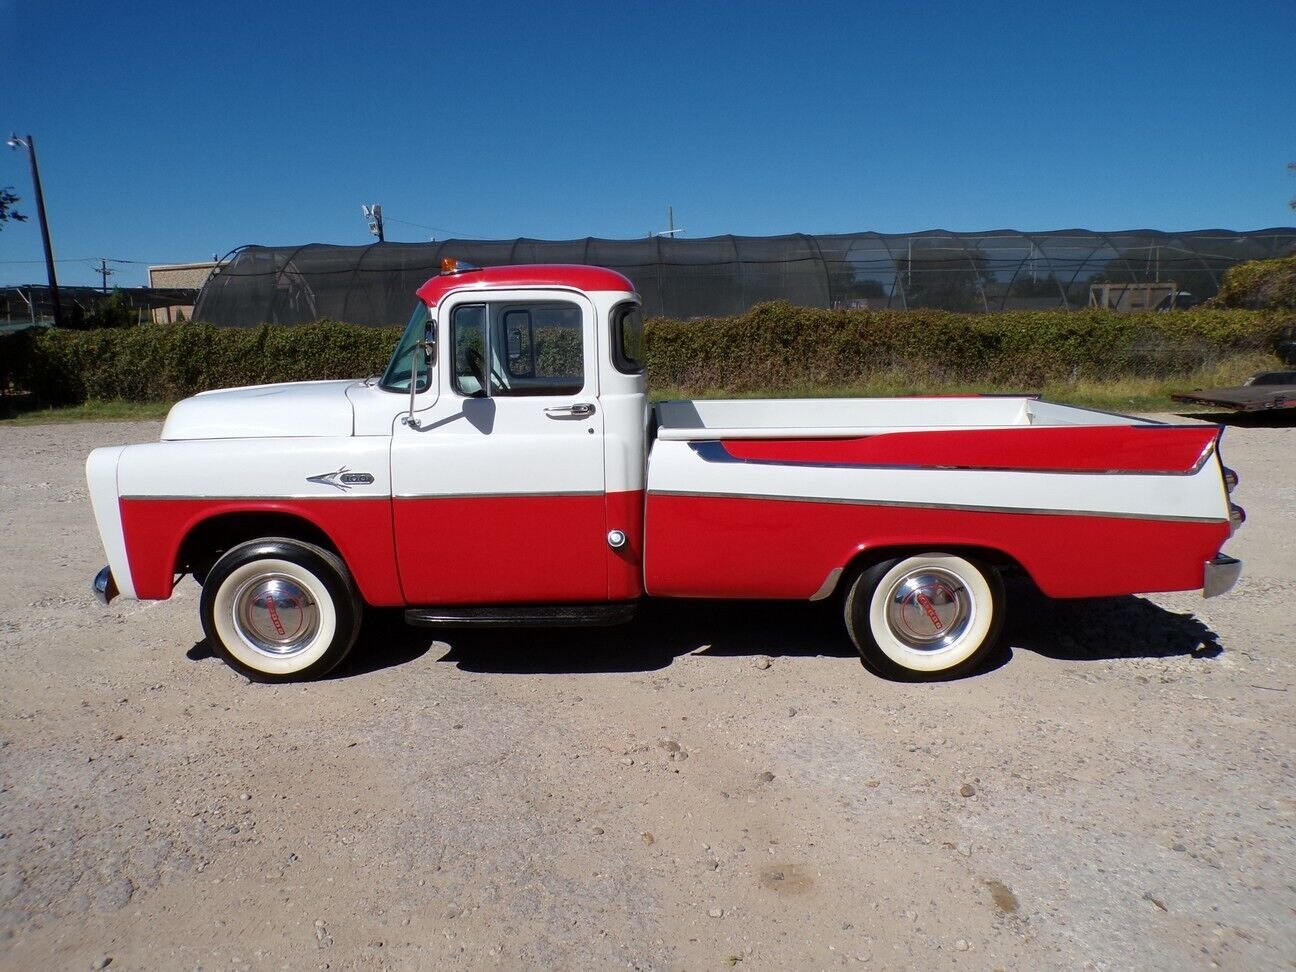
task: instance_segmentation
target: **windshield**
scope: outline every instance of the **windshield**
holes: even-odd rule
[[[430,316],[427,306],[420,300],[408,324],[381,380],[380,385],[385,390],[408,393],[410,389],[411,367],[411,351],[416,344],[426,339]],[[417,377],[416,391],[425,391],[429,385],[429,370],[425,354],[417,354],[413,356]]]

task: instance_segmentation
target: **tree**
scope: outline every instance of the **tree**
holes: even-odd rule
[[[981,252],[935,241],[921,240],[896,261],[900,287],[904,290],[906,307],[929,307],[961,312],[980,312],[986,310],[985,290],[994,283],[994,276]]]
[[[13,209],[13,205],[19,201],[19,197],[13,192],[13,186],[8,187],[0,187],[0,230],[4,223],[11,220],[17,222],[26,221],[27,217]]]
[[[844,307],[859,306],[852,302],[864,299],[884,299],[888,296],[885,286],[878,280],[862,276],[860,269],[845,260],[838,261],[826,261],[826,269],[829,280],[829,296],[831,307]]]
[[[1060,298],[1062,287],[1056,275],[1051,271],[1045,276],[1040,276],[1023,269],[1018,271],[1017,275],[1009,289],[1009,294],[1014,297],[1031,298]]]

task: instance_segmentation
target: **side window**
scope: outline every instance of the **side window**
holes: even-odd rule
[[[454,309],[451,326],[451,352],[453,360],[453,387],[461,396],[480,397],[485,395],[486,371],[485,367],[486,305],[462,305]]]
[[[585,385],[582,310],[574,304],[549,301],[521,304],[464,305],[456,309],[452,317],[452,352],[454,359],[454,389],[464,396],[483,396],[486,381],[490,382],[490,396],[530,396],[578,394]]]
[[[640,306],[633,303],[625,303],[614,308],[611,315],[613,360],[618,370],[630,374],[638,374],[644,370],[643,342],[644,330]]]

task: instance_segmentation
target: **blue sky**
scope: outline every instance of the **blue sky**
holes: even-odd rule
[[[388,239],[638,237],[665,228],[667,203],[689,236],[807,232],[1087,228],[1240,229],[1293,225],[1296,145],[1296,2],[1196,3],[694,2],[664,0],[449,3],[268,0],[200,4],[148,1],[0,0],[0,128],[36,138],[61,282],[98,283],[89,258],[127,259],[114,283],[142,284],[144,263],[201,260],[245,243],[370,242],[360,204],[380,201],[388,218]],[[25,155],[0,152],[0,185],[14,185],[31,220],[0,229],[0,283],[41,282],[44,274]]]

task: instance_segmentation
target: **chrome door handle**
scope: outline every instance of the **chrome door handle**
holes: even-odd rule
[[[588,403],[577,403],[572,405],[554,406],[544,408],[544,413],[551,418],[573,417],[587,417],[595,413],[595,405]]]

